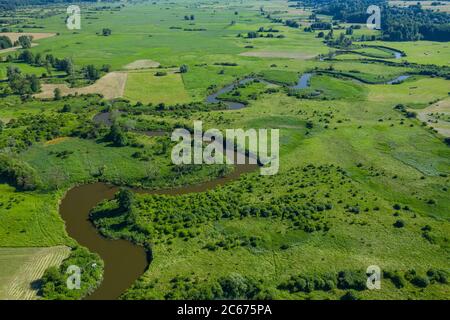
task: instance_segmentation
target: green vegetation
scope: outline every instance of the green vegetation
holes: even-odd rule
[[[159,72],[134,72],[128,74],[127,84],[124,97],[131,101],[145,103],[153,103],[157,104],[160,103],[173,104],[190,102],[191,100],[183,85],[183,81],[180,74],[172,73],[163,73]]]
[[[5,181],[14,186],[19,190],[27,191],[31,190],[35,190],[39,185],[37,174],[34,169],[25,162],[18,159],[14,159],[4,154],[0,154],[0,178]]]
[[[71,252],[68,258],[65,259],[59,267],[51,267],[47,269],[41,279],[42,283],[40,291],[40,295],[45,299],[50,300],[59,300],[64,299],[77,300],[82,298],[92,292],[99,284],[102,278],[103,268],[103,263],[99,256],[90,252],[86,249],[81,247],[75,247]],[[70,266],[77,266],[80,270],[80,288],[69,289],[67,285],[67,272]]]
[[[394,41],[413,41],[422,39],[437,41],[449,41],[450,15],[445,12],[437,12],[423,9],[420,2],[414,5],[404,7],[394,6],[390,6],[387,1],[381,0],[372,1],[366,0],[357,0],[352,2],[352,6],[348,6],[347,2],[343,0],[334,0],[330,1],[324,0],[308,0],[303,2],[309,5],[319,5],[317,13],[333,16],[334,19],[352,23],[365,23],[367,18],[366,11],[370,5],[378,5],[383,12],[384,19],[381,27],[383,40]]]
[[[126,188],[92,208],[90,218],[104,237],[126,239],[144,247],[152,258],[149,268],[120,298],[126,299],[447,299],[450,293],[448,281],[450,182],[450,138],[419,119],[424,110],[449,97],[449,45],[438,35],[447,18],[441,14],[425,12],[416,7],[406,10],[392,9],[382,31],[366,30],[365,0],[355,0],[355,6],[348,6],[346,1],[304,1],[318,6],[297,6],[296,1],[231,1],[226,6],[210,0],[200,4],[191,1],[83,4],[83,29],[75,31],[65,29],[66,4],[29,7],[27,1],[0,1],[0,19],[8,31],[23,37],[19,48],[12,48],[14,41],[0,34],[0,63],[0,247],[46,247],[63,246],[72,248],[71,256],[42,275],[41,292],[44,299],[80,299],[94,290],[103,276],[103,263],[98,255],[78,246],[68,235],[57,208],[67,191],[78,185],[102,181]],[[280,129],[280,172],[274,176],[261,176],[257,170],[201,193],[193,186],[231,174],[235,168],[223,165],[173,165],[170,158],[173,145],[169,134],[176,128],[192,129],[193,121],[202,120],[205,128]],[[242,103],[245,108],[228,111],[225,103],[207,104],[206,98],[226,86],[251,77],[255,78],[217,98]],[[79,265],[86,280],[79,291],[66,290],[67,266]],[[381,290],[366,290],[366,270],[369,265],[379,265],[384,274]],[[306,88],[291,89],[305,72],[312,75]],[[51,38],[30,40],[25,33],[58,33]],[[446,107],[432,116],[434,121],[448,121]],[[420,17],[409,30],[410,12],[420,12]],[[405,74],[410,76],[398,85],[387,83]],[[398,23],[405,23],[397,35],[392,28]],[[12,266],[24,265],[26,259],[18,259]],[[417,38],[442,41],[403,41]],[[176,187],[193,185],[182,193]],[[10,256],[0,250],[0,259]]]

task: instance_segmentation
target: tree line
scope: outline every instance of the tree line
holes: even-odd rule
[[[405,7],[390,6],[387,1],[383,0],[304,0],[301,4],[314,8],[316,14],[322,14],[332,16],[334,20],[350,23],[366,23],[369,16],[366,11],[370,5],[376,5],[380,7],[382,16],[381,23],[382,40],[389,41],[414,41],[419,40],[442,41],[450,41],[450,14],[444,12],[440,12],[424,9],[420,3],[413,4],[409,6]]]
[[[14,10],[20,7],[22,7],[32,5],[42,5],[60,3],[72,3],[75,1],[71,0],[0,0],[0,9],[3,10]],[[78,2],[97,2],[97,0],[78,0]]]

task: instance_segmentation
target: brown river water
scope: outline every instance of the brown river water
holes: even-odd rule
[[[73,188],[67,193],[60,206],[60,213],[65,222],[67,233],[81,245],[86,247],[92,252],[99,254],[105,264],[103,280],[99,287],[85,299],[92,300],[115,300],[140,277],[146,270],[151,262],[148,254],[144,248],[125,240],[110,240],[101,235],[89,219],[90,210],[103,200],[113,199],[118,187],[102,183],[94,183]],[[192,193],[204,192],[237,179],[243,174],[256,170],[259,165],[244,164],[246,165],[236,165],[234,171],[226,176],[202,183],[196,185],[162,190],[148,190],[136,189],[132,191],[143,194],[154,194],[177,195]]]

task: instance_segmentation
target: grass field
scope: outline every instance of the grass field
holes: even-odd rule
[[[44,73],[46,73],[46,69],[42,67],[34,67],[24,63],[17,63],[11,64],[4,62],[5,63],[0,63],[0,80],[2,80],[6,79],[7,75],[7,68],[9,65],[13,65],[19,68],[23,73],[30,74],[34,74],[38,76],[40,76]]]
[[[58,213],[58,200],[62,194],[49,194],[38,192],[19,193],[13,188],[4,184],[0,184],[0,204],[1,219],[6,223],[2,223],[0,227],[1,242],[2,246],[11,247],[18,247],[22,246],[26,247],[39,246],[52,246],[70,243],[70,241],[65,233],[63,222]]]
[[[146,71],[144,72],[132,72],[128,73],[128,78],[124,95],[124,97],[134,102],[138,101],[146,104],[151,103],[157,104],[160,103],[173,104],[190,102],[191,100],[188,93],[185,89],[181,74],[170,72],[164,76],[155,76],[156,72],[150,72]]]
[[[420,108],[429,104],[436,100],[440,100],[446,98],[448,95],[448,83],[446,80],[415,77],[397,85],[381,85],[373,87],[368,97],[369,100],[374,101],[380,101],[389,102],[393,104],[400,103],[406,103],[412,107],[416,106]]]
[[[416,41],[418,42],[389,42],[389,46],[405,52],[407,56],[401,59],[414,63],[425,64],[433,64],[445,66],[450,66],[450,45],[446,42]],[[368,42],[365,44],[374,45],[383,45],[383,42]]]

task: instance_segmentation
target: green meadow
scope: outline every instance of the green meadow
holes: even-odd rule
[[[189,103],[191,100],[184,86],[181,74],[173,73],[169,71],[167,75],[157,77],[156,72],[129,72],[124,97],[131,101],[137,101],[148,104],[148,103],[152,103],[156,104],[161,103],[175,104],[180,103]]]

